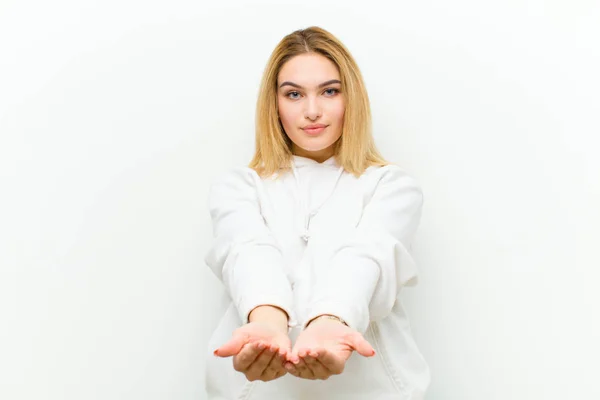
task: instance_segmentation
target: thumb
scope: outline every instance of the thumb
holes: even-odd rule
[[[234,335],[228,342],[224,344],[219,348],[214,351],[214,356],[225,357],[229,357],[238,354],[242,348],[248,341],[247,336],[243,335]]]
[[[357,334],[352,336],[349,342],[350,346],[360,355],[366,357],[370,357],[375,355],[375,351],[369,342],[361,335],[357,333]]]

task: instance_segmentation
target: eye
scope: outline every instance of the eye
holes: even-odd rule
[[[296,99],[299,97],[293,97],[290,95],[299,95],[299,92],[295,91],[291,91],[287,93],[286,96],[287,97],[291,99]]]
[[[329,88],[325,90],[325,92],[332,96],[340,92],[339,91],[339,90],[335,88]]]

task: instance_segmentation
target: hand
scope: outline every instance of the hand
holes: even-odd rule
[[[270,321],[250,318],[251,322],[244,325],[234,331],[231,339],[214,352],[215,356],[224,357],[233,356],[233,365],[235,370],[244,374],[249,381],[261,380],[268,381],[276,379],[286,374],[284,364],[291,349],[291,343],[287,333],[287,324],[283,325],[274,323]]]
[[[342,374],[346,362],[354,351],[363,356],[370,357],[374,355],[375,351],[359,332],[338,321],[327,319],[317,319],[310,323],[306,329],[300,334],[291,353],[288,357],[285,367],[292,375],[307,379],[326,379],[333,375]]]

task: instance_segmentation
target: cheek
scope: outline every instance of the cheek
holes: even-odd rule
[[[345,106],[344,104],[341,100],[340,102],[334,105],[333,106],[330,111],[331,113],[332,120],[335,120],[335,122],[341,125],[342,124],[345,111]]]
[[[279,108],[279,117],[281,120],[284,127],[291,127],[295,125],[296,123],[297,117],[296,112],[293,107],[291,107],[284,105],[280,105]]]

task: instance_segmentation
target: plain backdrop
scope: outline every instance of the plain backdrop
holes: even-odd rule
[[[363,2],[339,1],[80,1],[0,1],[0,398],[8,400],[183,400],[202,399],[207,342],[227,297],[202,260],[213,238],[206,203],[208,184],[219,172],[248,163],[254,147],[254,108],[260,77],[271,51],[285,34],[316,24],[332,32],[350,49],[362,70],[372,103],[375,139],[385,157],[407,169],[422,184],[426,202],[413,253],[420,267],[420,285],[404,292],[415,338],[431,367],[432,383],[427,400],[600,399],[600,291],[600,157],[600,23],[600,3],[594,0]]]

